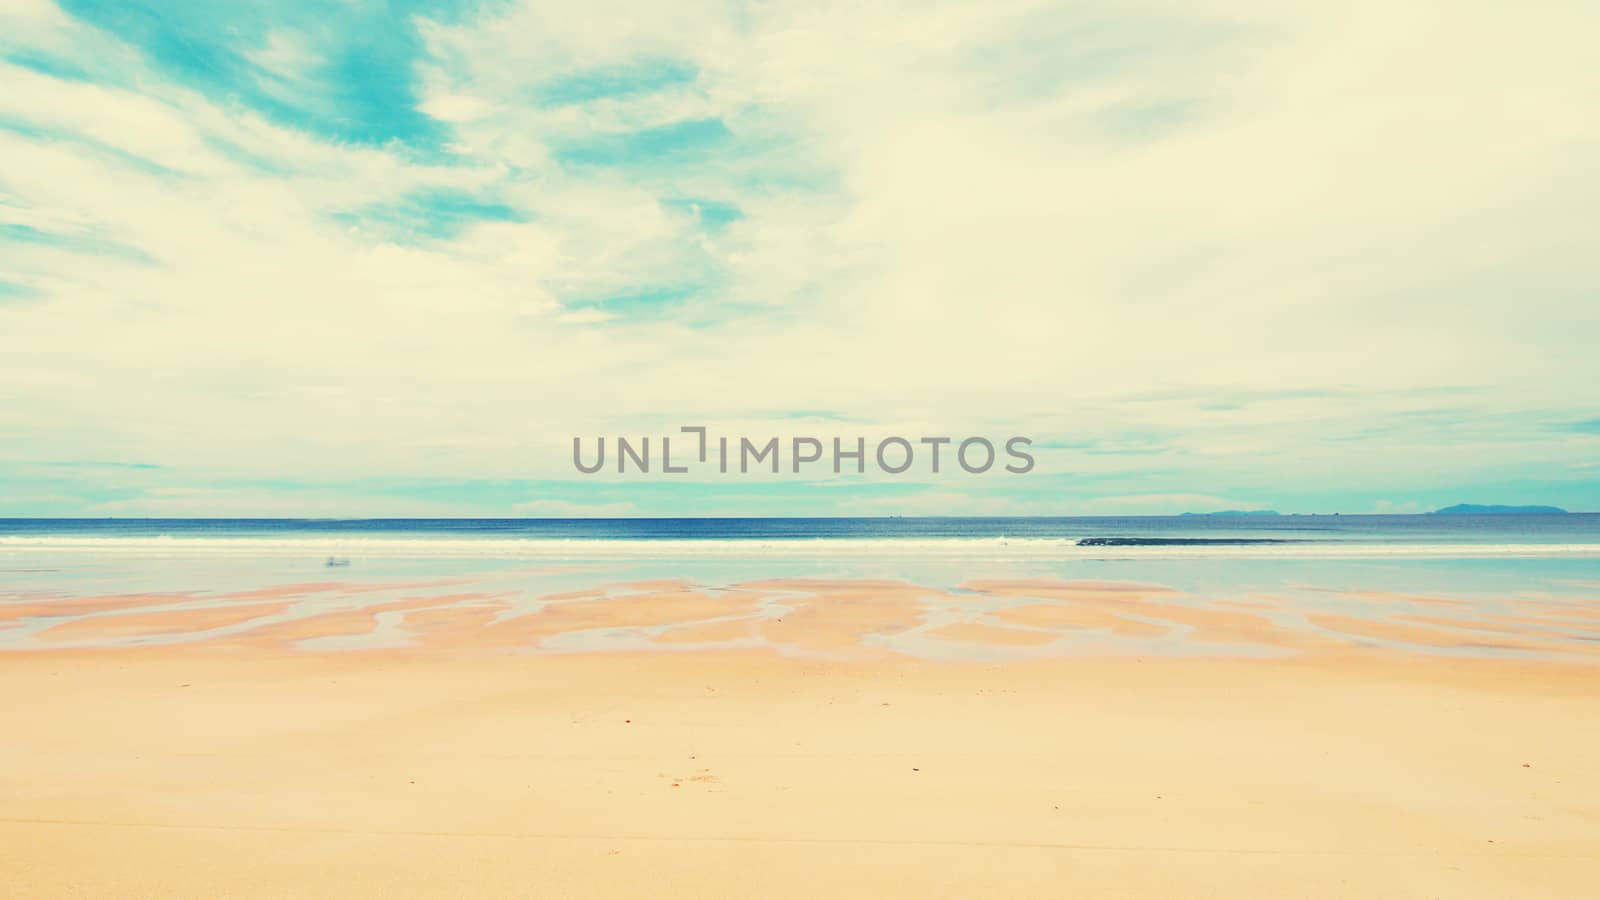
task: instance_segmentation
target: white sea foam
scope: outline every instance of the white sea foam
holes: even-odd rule
[[[298,537],[28,536],[0,536],[0,555],[42,554],[121,554],[170,557],[213,556],[274,557],[493,558],[555,560],[589,559],[890,558],[1038,560],[1105,559],[1277,558],[1288,559],[1511,558],[1600,558],[1600,543],[1446,543],[1310,542],[1267,544],[1080,546],[1076,539],[1000,538],[878,539],[842,538],[773,539],[600,539],[302,536]]]

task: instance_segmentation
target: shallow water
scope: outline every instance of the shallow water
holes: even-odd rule
[[[948,535],[958,520],[829,520],[821,533],[792,520],[650,520],[649,524],[517,522],[377,524],[262,521],[0,522],[0,649],[150,645],[207,641],[268,642],[305,650],[471,646],[523,652],[768,648],[799,655],[899,654],[925,658],[995,660],[1088,655],[1250,655],[1385,650],[1434,654],[1585,659],[1600,652],[1600,516],[1575,516],[1503,523],[1440,521],[1445,517],[1347,517],[1318,533],[1287,517],[1217,524],[1202,518],[1091,520],[975,520],[966,531]],[[1224,540],[1245,533],[1288,543],[1147,543],[1131,546],[1083,546],[1067,535]],[[828,638],[792,634],[796,614]]]

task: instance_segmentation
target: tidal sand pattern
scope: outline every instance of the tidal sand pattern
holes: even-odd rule
[[[933,660],[991,660],[1109,655],[1246,656],[1379,652],[1583,661],[1600,654],[1600,586],[1576,584],[1563,596],[1534,590],[1521,596],[1471,597],[1305,586],[1220,600],[1164,584],[1056,578],[969,579],[944,587],[903,580],[805,577],[707,583],[678,578],[617,582],[543,592],[538,581],[556,574],[533,571],[410,582],[331,580],[282,584],[244,590],[57,596],[47,592],[13,591],[0,606],[0,649],[19,650],[220,644],[287,650],[488,650],[537,653],[740,649],[823,659],[866,659],[897,655]]]

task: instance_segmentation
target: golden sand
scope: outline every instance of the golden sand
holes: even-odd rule
[[[9,704],[0,709],[0,878],[14,896],[280,897],[285,896],[933,896],[1586,897],[1600,880],[1600,670],[1586,666],[1435,660],[1083,660],[989,665],[901,661],[811,662],[752,652],[567,655],[272,652],[236,646],[136,651],[46,651],[0,655]]]
[[[1380,618],[1311,613],[1301,628],[1272,619],[1283,608],[1204,608],[1160,586],[991,581],[951,595],[904,582],[753,581],[718,591],[661,581],[543,597],[527,608],[491,591],[386,597],[360,608],[325,606],[351,592],[301,586],[226,596],[206,613],[182,595],[168,611],[134,595],[120,608],[94,597],[23,649],[0,654],[0,894],[23,897],[845,896],[1592,897],[1600,874],[1600,675],[1588,631],[1531,641],[1527,622],[1420,615],[1404,601]],[[1203,656],[1024,659],[1088,633],[1111,639],[1190,642]],[[1019,654],[1006,663],[913,660],[883,643],[918,628],[932,603],[947,620],[920,633],[937,644]],[[186,645],[53,649],[50,634],[187,636],[221,621],[231,627]],[[311,653],[307,639],[370,635],[381,617],[398,618],[412,647]],[[1479,642],[1569,651],[1573,661],[1451,658],[1440,653]],[[631,652],[551,653],[565,638],[621,629],[638,641]],[[1267,658],[1230,658],[1218,646],[1270,647]],[[1551,623],[1532,604],[1509,618]]]

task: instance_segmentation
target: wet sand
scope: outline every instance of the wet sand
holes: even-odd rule
[[[1402,603],[1384,620],[1342,616],[1300,629],[1273,619],[1281,602],[1207,609],[1159,586],[1053,582],[977,582],[951,594],[899,582],[788,580],[710,588],[672,581],[603,586],[520,609],[515,599],[453,583],[426,597],[371,593],[361,604],[275,609],[301,595],[283,588],[162,606],[130,596],[122,628],[108,599],[36,601],[72,612],[0,658],[0,894],[29,897],[669,896],[1590,897],[1600,870],[1600,667],[1566,651],[1590,647],[1586,629],[1523,637],[1518,653],[1560,649],[1562,658],[1474,658],[1442,654],[1530,626],[1474,614],[1475,629]],[[319,636],[358,637],[392,620],[411,641],[401,649],[309,650]],[[926,645],[969,650],[946,660],[891,650],[907,630],[923,627]],[[1084,656],[1081,640],[1143,640],[1145,652]],[[73,631],[104,638],[100,647],[60,646],[61,628]],[[1176,640],[1212,649],[1193,655],[1158,653]],[[167,632],[185,643],[129,646]],[[1216,650],[1236,644],[1265,652],[1252,658]]]
[[[56,597],[23,596],[0,604],[0,651],[233,643],[284,650],[387,649],[626,652],[653,649],[768,649],[790,656],[852,659],[909,656],[944,660],[1078,657],[1088,655],[1279,655],[1396,652],[1600,662],[1600,620],[1589,614],[1600,600],[1499,599],[1488,605],[1452,598],[1365,591],[1309,592],[1294,600],[1278,597],[1204,598],[1158,584],[1051,579],[976,580],[945,588],[898,580],[787,578],[710,585],[670,579],[596,584],[583,590],[546,593],[460,578],[432,583],[301,583],[216,594],[202,592]]]

